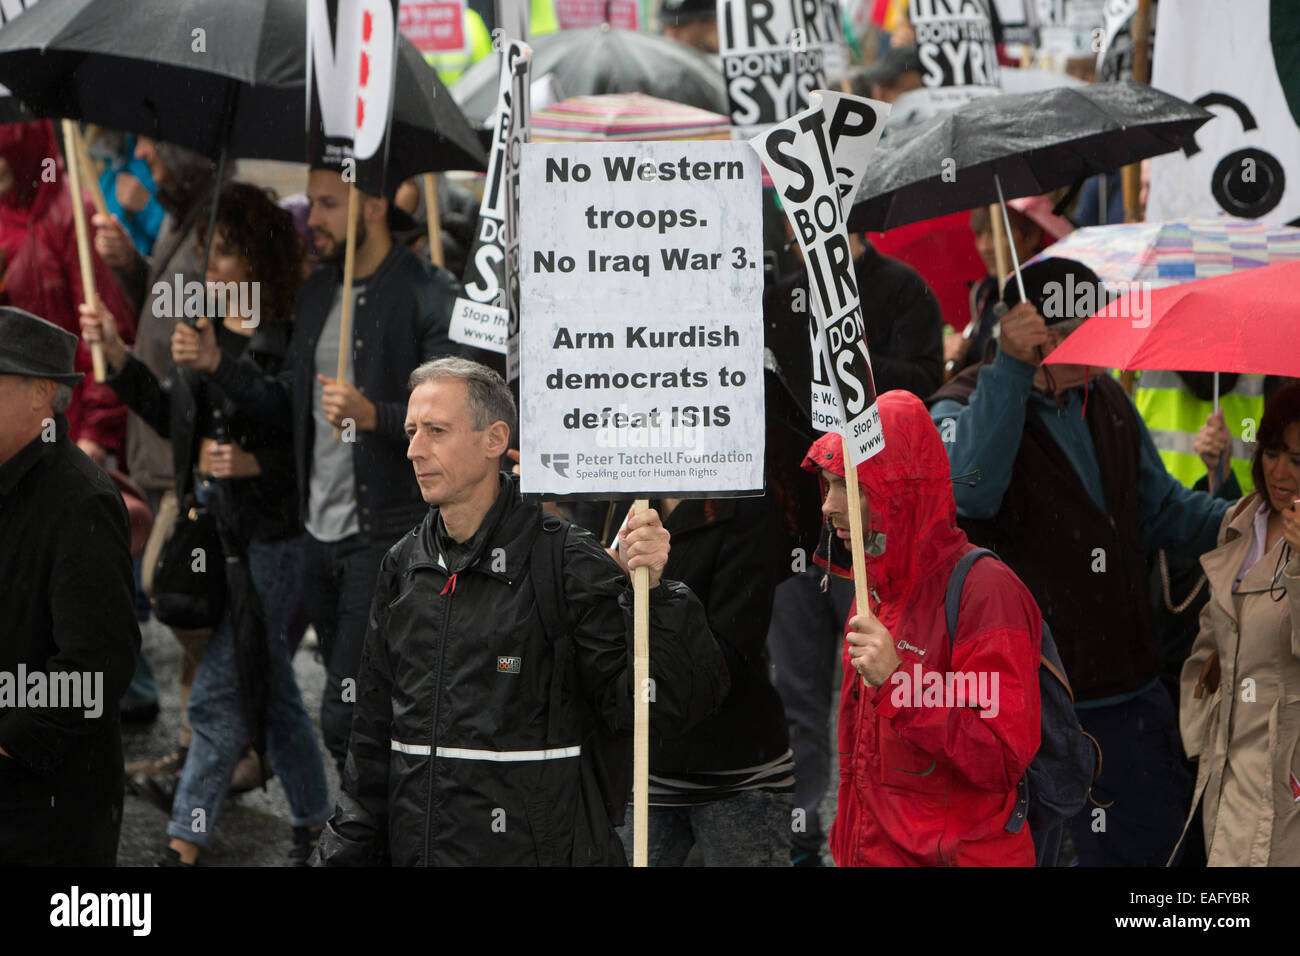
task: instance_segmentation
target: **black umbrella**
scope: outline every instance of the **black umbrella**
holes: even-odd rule
[[[214,158],[220,156],[305,161],[306,2],[297,0],[58,0],[35,5],[0,32],[0,81],[39,115],[75,118],[185,146]],[[475,135],[430,66],[404,37],[399,37],[389,173],[400,180],[419,172],[453,169],[484,170],[487,159]]]
[[[898,136],[885,136],[872,158],[847,220],[850,231],[881,231],[1014,198],[1036,195],[1155,156],[1178,150],[1191,141],[1196,130],[1212,116],[1210,112],[1143,84],[1122,82],[978,98],[950,112],[924,122]]]
[[[553,73],[566,96],[636,92],[729,115],[728,99],[718,60],[680,42],[657,36],[603,26],[547,34],[528,41],[534,50],[531,67],[534,80]],[[468,119],[482,127],[496,108],[501,60],[495,55],[484,58],[470,68],[454,86],[452,92]]]

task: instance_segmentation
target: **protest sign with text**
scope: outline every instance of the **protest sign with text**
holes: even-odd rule
[[[985,0],[908,0],[908,14],[916,36],[917,52],[922,65],[922,82],[932,109],[941,111],[957,107],[977,96],[999,93],[998,63],[991,21]]]
[[[813,341],[814,380],[823,375],[830,384],[831,400],[844,410],[845,420],[840,431],[845,440],[846,457],[854,466],[884,448],[853,263],[848,240],[835,155],[831,145],[831,118],[821,103],[752,140],[774,184],[801,250],[810,276],[814,320],[819,327]]]
[[[750,137],[773,124],[789,118],[807,105],[808,94],[814,89],[826,86],[825,48],[830,30],[820,14],[820,0],[717,0],[720,55],[736,140]],[[843,41],[843,31],[839,27],[839,39]]]
[[[752,148],[735,142],[632,142],[607,144],[534,144],[524,147],[521,196],[522,300],[521,452],[523,491],[552,495],[695,495],[762,491],[764,418],[762,291],[761,170]]]
[[[525,43],[519,43],[521,50],[510,66],[510,90],[511,106],[506,131],[503,160],[504,198],[504,270],[507,323],[506,361],[507,381],[515,381],[519,375],[520,279],[519,230],[520,165],[523,145],[529,142],[531,119],[531,48]]]
[[[464,24],[467,5],[466,0],[402,0],[399,12],[399,31],[425,56],[447,53],[462,53],[469,49]]]
[[[828,121],[827,133],[842,212],[846,218],[872,155],[880,139],[891,108],[887,103],[835,92],[819,90],[811,93],[811,107],[822,106]],[[821,313],[821,298],[810,293],[809,337],[813,356],[810,405],[812,425],[822,431],[843,432],[844,418],[837,391],[831,380],[828,345],[825,332],[825,315]]]
[[[396,66],[398,0],[307,0],[306,75],[307,94],[308,164],[337,169],[345,180],[371,196],[382,196]]]
[[[511,86],[514,66],[530,47],[519,41],[510,41],[503,52],[494,132],[482,197],[476,235],[466,265],[463,281],[466,297],[457,299],[449,332],[453,341],[502,353],[506,353],[506,333],[508,314],[505,305],[505,214],[506,146],[509,138],[513,112]]]

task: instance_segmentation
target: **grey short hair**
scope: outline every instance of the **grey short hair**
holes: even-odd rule
[[[60,414],[66,411],[70,404],[73,396],[73,388],[69,384],[55,383],[56,388],[51,400],[51,407],[53,412]],[[22,376],[22,380],[27,387],[40,380],[40,376]]]
[[[505,422],[513,434],[517,412],[514,397],[504,379],[493,369],[465,358],[447,357],[424,362],[412,372],[408,381],[408,388],[412,391],[427,383],[451,379],[464,381],[467,389],[471,426],[475,431],[482,431],[498,420]]]

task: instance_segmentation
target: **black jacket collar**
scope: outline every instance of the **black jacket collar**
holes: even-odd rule
[[[540,529],[542,513],[538,504],[524,500],[519,490],[518,477],[501,472],[499,476],[501,486],[498,498],[484,519],[484,526],[491,530],[479,537],[461,572],[472,571],[485,573],[511,584],[520,579],[526,567],[533,542]],[[431,507],[421,525],[413,531],[415,544],[407,570],[423,566],[439,567],[449,573],[456,569],[444,568],[440,561],[440,549],[438,543],[439,509]],[[493,558],[493,552],[500,547],[504,552],[504,566]]]
[[[0,468],[0,495],[9,496],[26,474],[48,454],[52,454],[56,444],[66,437],[68,429],[68,420],[61,412],[55,415],[56,442],[45,441],[43,432],[25,446]]]

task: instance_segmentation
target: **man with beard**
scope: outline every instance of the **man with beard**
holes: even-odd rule
[[[192,328],[179,323],[173,337],[173,360],[209,374],[226,396],[260,419],[293,429],[301,517],[306,528],[304,598],[320,641],[328,675],[321,715],[326,746],[342,770],[351,726],[356,677],[375,580],[383,554],[427,511],[406,459],[406,379],[424,361],[460,352],[448,336],[449,320],[460,286],[452,276],[391,240],[392,208],[389,200],[360,193],[354,260],[352,332],[345,375],[337,377],[342,306],[342,280],[349,186],[336,168],[313,168],[308,178],[309,226],[322,265],[305,282],[298,296],[292,341],[281,373],[267,377],[253,363],[224,357],[206,320]]]

